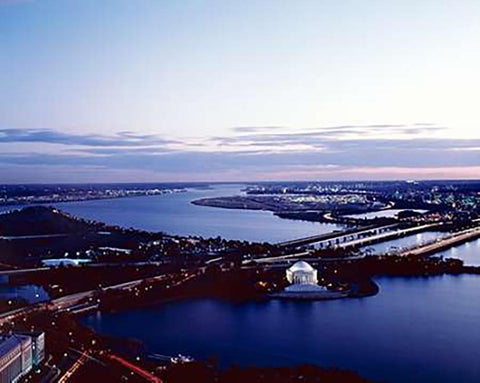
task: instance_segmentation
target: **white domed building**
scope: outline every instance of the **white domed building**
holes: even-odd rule
[[[315,292],[326,291],[326,288],[318,285],[317,270],[312,267],[311,265],[304,261],[299,261],[286,270],[286,276],[287,280],[292,284],[285,289],[286,292]]]
[[[317,274],[317,270],[312,267],[311,265],[304,261],[298,261],[292,266],[286,270],[286,277],[288,281],[292,284],[318,284]]]

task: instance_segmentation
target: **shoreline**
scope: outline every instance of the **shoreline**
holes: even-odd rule
[[[287,299],[307,301],[317,301],[337,299],[350,299],[365,298],[377,295],[380,291],[379,285],[375,282],[375,277],[368,278],[352,282],[347,290],[328,290],[324,292],[304,293],[288,293],[283,290],[284,286],[278,281],[282,281],[283,274],[265,274],[261,279],[269,278],[270,283],[277,281],[276,288],[272,289],[267,288],[259,289],[255,287],[256,283],[249,272],[231,274],[223,272],[219,274],[199,275],[174,290],[164,290],[161,285],[154,287],[150,293],[137,300],[130,300],[128,294],[121,293],[102,298],[102,303],[96,310],[100,312],[111,312],[115,313],[157,306],[174,302],[201,299],[210,299],[223,301],[233,304],[257,302],[263,302],[274,299]]]
[[[182,193],[188,191],[187,189],[171,190],[169,191],[154,193],[142,193],[129,195],[109,196],[95,196],[84,198],[62,199],[63,198],[58,199],[40,200],[22,201],[0,202],[0,207],[16,206],[20,209],[26,207],[34,206],[39,205],[41,206],[46,205],[54,205],[59,203],[84,202],[99,200],[111,200],[128,198],[147,197],[162,196],[162,195]],[[0,213],[6,213],[12,210],[8,210]]]
[[[239,210],[262,211],[270,212],[277,217],[282,219],[296,221],[317,222],[331,224],[354,225],[363,224],[367,221],[389,221],[396,220],[396,217],[377,217],[366,220],[362,218],[352,217],[348,215],[364,214],[381,212],[393,208],[393,204],[381,209],[375,209],[364,207],[348,207],[340,208],[334,216],[331,212],[336,207],[328,205],[321,207],[297,207],[293,208],[281,204],[277,206],[267,201],[257,201],[254,197],[236,196],[225,196],[223,197],[212,197],[202,198],[190,201],[192,205],[231,210]]]

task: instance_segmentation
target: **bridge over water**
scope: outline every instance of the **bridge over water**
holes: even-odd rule
[[[392,230],[399,226],[396,222],[395,224],[383,225],[372,225],[364,227],[348,229],[343,231],[336,231],[300,238],[278,243],[275,245],[282,247],[297,247],[309,244],[315,243],[320,247],[336,244],[346,241],[374,235],[387,231]]]
[[[343,249],[360,247],[399,238],[410,235],[430,230],[433,230],[440,227],[441,225],[437,223],[428,224],[406,228],[393,231],[381,232],[375,235],[371,236],[360,237],[353,240],[346,242],[340,243],[335,247],[340,248],[345,248]]]
[[[461,231],[431,243],[421,245],[415,248],[406,250],[398,255],[405,256],[428,256],[461,244],[470,241],[480,238],[480,226]],[[304,260],[327,262],[336,261],[347,261],[358,260],[366,257],[365,254],[358,255],[350,257],[332,258],[312,258],[312,253],[308,251],[304,251],[285,255],[273,257],[259,258],[253,260],[257,263],[266,264],[276,267],[283,267],[291,262],[300,258]],[[339,244],[343,248],[364,246],[368,244],[385,241],[391,239],[437,228],[442,224],[436,223],[434,224],[428,224],[390,232],[383,233],[370,237],[360,239]],[[249,263],[246,260],[245,267]]]

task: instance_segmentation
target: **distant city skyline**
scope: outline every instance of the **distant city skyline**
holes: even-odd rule
[[[104,1],[0,0],[0,183],[244,181],[279,180],[480,179],[480,117],[477,103],[480,86],[480,2],[476,1],[271,1]]]

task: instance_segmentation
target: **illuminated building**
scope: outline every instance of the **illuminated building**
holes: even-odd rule
[[[286,292],[315,292],[326,291],[325,288],[318,285],[317,272],[311,265],[304,261],[299,261],[286,270],[286,276],[287,280],[292,284],[285,289]]]
[[[64,258],[60,258],[58,259],[45,259],[41,261],[42,265],[48,267],[69,266],[79,266],[83,264],[91,262],[91,260],[89,259],[80,259]]]
[[[45,359],[45,333],[41,331],[34,331],[32,332],[19,332],[18,334],[29,336],[31,338],[32,360],[32,365],[37,366]]]
[[[2,338],[0,341],[0,382],[17,382],[23,376],[29,372],[32,368],[32,340],[30,336],[22,335],[13,335]]]

